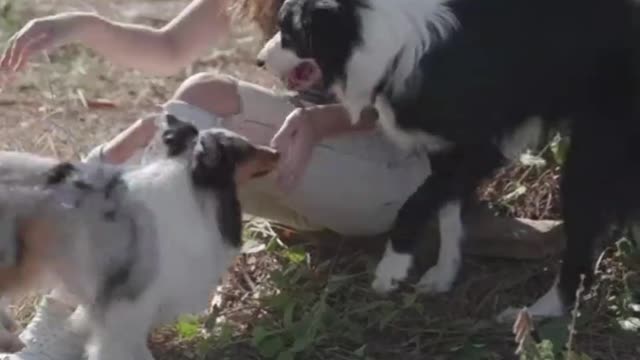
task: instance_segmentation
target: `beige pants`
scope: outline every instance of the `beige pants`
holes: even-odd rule
[[[425,153],[402,151],[387,140],[380,131],[338,137],[325,141],[316,147],[305,174],[296,188],[287,193],[280,190],[276,184],[274,175],[255,180],[240,188],[240,200],[245,213],[275,221],[300,230],[314,230],[327,229],[346,235],[374,235],[389,230],[400,207],[430,173],[429,161]],[[246,82],[238,81],[238,90],[242,103],[242,112],[230,118],[222,118],[186,103],[174,101],[165,105],[165,110],[184,121],[190,121],[200,129],[221,126],[239,133],[260,144],[268,144],[294,107],[286,96]],[[131,159],[129,163],[149,161],[160,154],[159,135],[142,155]]]

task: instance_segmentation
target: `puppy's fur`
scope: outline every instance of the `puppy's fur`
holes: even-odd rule
[[[335,91],[356,123],[365,108],[372,106],[378,111],[380,125],[400,146],[428,148],[434,172],[399,211],[386,253],[378,267],[374,287],[384,293],[394,288],[397,281],[404,280],[412,264],[419,226],[427,217],[439,215],[443,232],[438,263],[419,282],[426,291],[439,292],[449,290],[460,267],[460,230],[453,218],[459,217],[459,202],[504,163],[512,145],[520,146],[522,135],[542,127],[555,127],[565,119],[572,134],[562,180],[563,211],[568,241],[559,278],[555,286],[529,310],[536,316],[560,316],[573,303],[581,274],[585,274],[587,287],[592,279],[592,261],[596,238],[604,234],[613,220],[627,221],[638,210],[640,170],[637,163],[640,158],[638,100],[639,64],[633,62],[640,50],[640,30],[631,19],[639,16],[637,2],[622,0],[325,0],[286,0],[279,15],[280,31],[262,48],[257,61],[284,78],[296,74],[294,84],[301,85],[322,78],[326,86]]]
[[[206,309],[210,293],[239,251],[241,240],[241,211],[236,195],[237,183],[267,173],[275,166],[278,156],[270,149],[253,145],[239,135],[220,129],[199,132],[192,126],[170,116],[166,119],[169,126],[163,135],[169,156],[144,166],[132,168],[99,165],[60,163],[48,169],[45,183],[22,185],[18,182],[0,185],[0,248],[13,249],[9,258],[0,268],[0,292],[7,293],[37,286],[44,276],[56,278],[79,300],[90,330],[87,351],[90,360],[124,360],[153,359],[145,343],[151,327],[173,321],[182,314],[199,312]]]

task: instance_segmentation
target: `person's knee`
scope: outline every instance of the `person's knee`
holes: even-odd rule
[[[181,84],[173,96],[173,100],[179,100],[198,107],[209,112],[223,117],[236,115],[241,112],[241,100],[238,91],[237,81],[232,77],[214,73],[209,73],[203,72],[191,76]]]

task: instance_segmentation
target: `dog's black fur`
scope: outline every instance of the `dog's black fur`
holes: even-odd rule
[[[234,176],[237,166],[253,155],[254,149],[248,141],[241,140],[232,134],[224,132],[202,132],[198,137],[199,131],[191,124],[180,120],[171,115],[167,115],[168,128],[162,135],[163,141],[167,147],[169,156],[179,156],[192,146],[194,146],[192,164],[192,179],[195,189],[201,189],[215,192],[221,210],[217,212],[218,217],[217,222],[224,240],[235,247],[240,247],[242,242],[242,219],[241,208],[237,195],[237,188]],[[199,141],[194,145],[193,141]],[[255,177],[262,174],[254,174]]]
[[[586,276],[585,286],[592,282],[592,263],[596,241],[614,220],[630,220],[640,207],[640,113],[638,109],[640,78],[640,27],[632,21],[640,14],[635,3],[625,0],[451,0],[447,4],[461,25],[448,36],[441,38],[425,52],[406,91],[396,93],[388,84],[394,73],[394,63],[372,96],[385,96],[393,107],[398,127],[410,132],[424,132],[442,137],[454,146],[432,154],[433,173],[400,210],[391,234],[394,251],[408,253],[415,249],[419,229],[427,216],[435,216],[442,206],[453,199],[464,198],[506,161],[497,144],[532,116],[541,116],[547,126],[556,126],[560,120],[567,119],[571,135],[571,142],[563,170],[561,188],[567,243],[558,284],[564,306],[573,304],[581,273]],[[347,81],[346,62],[362,40],[359,12],[369,6],[368,0],[287,0],[281,10],[279,19],[283,47],[293,51],[301,58],[312,58],[319,66],[328,86]]]

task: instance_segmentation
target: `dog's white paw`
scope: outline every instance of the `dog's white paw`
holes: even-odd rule
[[[376,292],[382,294],[388,293],[396,289],[401,281],[405,280],[412,262],[412,256],[408,254],[401,254],[394,251],[390,242],[389,243],[386,250],[376,269],[374,281],[372,283],[372,289]]]
[[[416,287],[422,293],[431,294],[435,294],[447,292],[451,289],[456,278],[457,272],[457,266],[452,266],[436,265],[429,269],[425,275],[421,278]]]
[[[373,281],[371,286],[374,291],[379,294],[386,294],[391,292],[398,287],[398,280],[391,277],[385,274],[384,276],[376,275]]]

